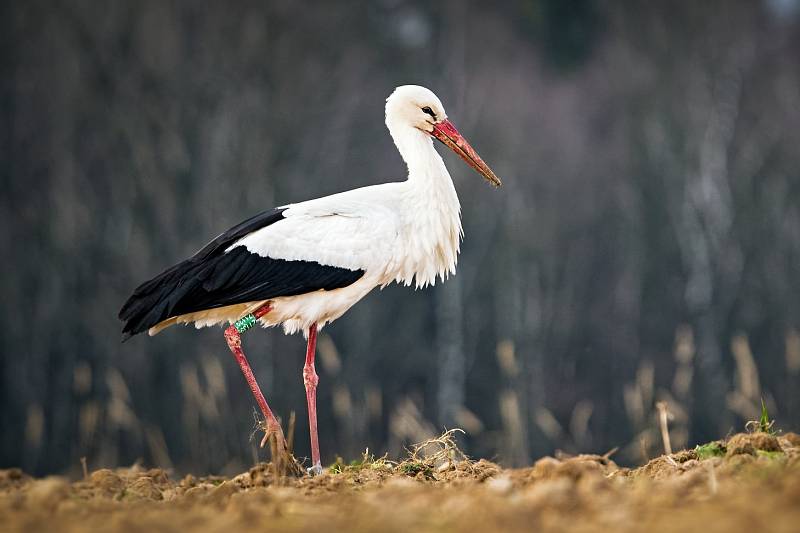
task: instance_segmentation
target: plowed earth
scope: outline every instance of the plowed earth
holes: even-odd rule
[[[230,533],[250,529],[285,531],[315,530],[320,531],[439,531],[462,530],[487,531],[689,531],[720,532],[751,531],[800,531],[800,436],[790,433],[780,436],[756,433],[734,435],[731,439],[660,457],[636,469],[619,468],[608,456],[584,455],[559,459],[545,457],[526,469],[504,469],[489,461],[470,461],[447,447],[427,456],[421,450],[400,463],[367,457],[352,465],[337,464],[318,477],[277,477],[267,462],[233,478],[188,476],[176,481],[163,470],[137,467],[91,472],[85,479],[71,482],[61,477],[35,479],[16,469],[0,471],[0,531],[185,531],[189,529]]]

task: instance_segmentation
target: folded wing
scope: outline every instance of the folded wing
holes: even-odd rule
[[[171,317],[236,304],[302,294],[320,290],[332,290],[348,286],[358,280],[369,270],[383,267],[391,255],[395,233],[391,218],[384,212],[375,217],[374,206],[340,200],[334,203],[313,201],[270,210],[255,216],[221,234],[191,257],[175,265],[138,287],[119,312],[119,318],[124,321],[123,340],[142,332]]]

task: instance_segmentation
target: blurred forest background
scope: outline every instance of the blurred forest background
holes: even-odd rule
[[[494,191],[456,157],[444,153],[462,200],[465,236],[457,277],[421,292],[395,286],[374,292],[324,332],[319,348],[320,435],[324,461],[370,452],[398,454],[404,444],[455,426],[464,428],[466,452],[518,466],[555,449],[602,453],[619,445],[618,461],[635,462],[662,451],[656,417],[659,402],[666,402],[674,448],[720,437],[757,415],[762,397],[782,427],[800,428],[800,0],[628,2],[588,0],[298,2],[5,1],[0,8],[0,245],[5,252],[0,281],[0,464],[42,474],[77,468],[85,455],[91,468],[144,462],[196,473],[241,471],[256,459],[252,398],[219,329],[173,328],[154,338],[138,336],[122,346],[117,311],[134,286],[195,251],[222,230],[266,208],[374,183],[403,179],[406,171],[383,125],[383,101],[397,84],[423,84],[439,94],[453,120],[506,184]],[[309,454],[302,378],[304,340],[273,330],[246,334],[245,347],[266,395],[283,420],[297,411],[297,452]]]

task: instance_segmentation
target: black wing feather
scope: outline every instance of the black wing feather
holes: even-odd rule
[[[225,252],[228,247],[246,235],[283,219],[283,209],[273,209],[252,217],[218,236],[194,255],[137,287],[119,312],[119,318],[124,321],[123,341],[173,316],[245,302],[302,294],[319,290],[332,290],[352,284],[363,276],[364,271],[329,266],[309,261],[291,261],[260,256],[241,246]]]

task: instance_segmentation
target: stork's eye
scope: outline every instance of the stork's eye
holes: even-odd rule
[[[435,119],[436,117],[435,113],[432,110],[429,106],[426,106],[422,108],[422,111],[430,116]]]

